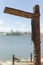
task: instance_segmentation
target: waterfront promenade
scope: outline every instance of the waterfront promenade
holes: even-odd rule
[[[28,59],[20,59],[20,61],[16,61],[15,60],[14,65],[34,65],[34,62],[30,62],[30,60]],[[12,65],[12,61],[8,61],[0,60],[0,65]],[[42,65],[43,65],[43,59],[41,59],[41,61]]]

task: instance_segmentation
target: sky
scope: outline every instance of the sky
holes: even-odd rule
[[[31,31],[31,19],[29,19],[17,16],[4,13],[3,10],[4,12],[5,7],[15,8],[21,10],[28,12],[32,12],[31,13],[33,12],[33,8],[37,3],[40,7],[40,30],[43,34],[43,0],[0,0],[0,32],[6,31],[4,32],[10,32],[11,30],[16,31],[24,32],[28,31],[26,32]]]

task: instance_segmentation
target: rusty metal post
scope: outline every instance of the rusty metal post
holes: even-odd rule
[[[34,14],[38,14],[38,16],[33,17],[32,20],[32,40],[34,43],[34,65],[41,65],[41,54],[40,41],[40,14],[39,5],[35,5],[37,6],[34,6],[33,10]]]

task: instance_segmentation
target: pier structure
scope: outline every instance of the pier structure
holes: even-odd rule
[[[19,16],[26,18],[30,19],[29,18],[31,19],[31,23],[32,35],[32,39],[34,47],[34,65],[41,65],[41,54],[40,41],[40,10],[39,5],[35,5],[33,8],[33,13],[27,12],[20,10],[7,7],[5,7],[4,13],[6,13]]]

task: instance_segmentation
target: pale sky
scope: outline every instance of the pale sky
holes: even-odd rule
[[[24,32],[27,31],[31,31],[31,20],[29,19],[24,18],[12,15],[4,13],[3,14],[4,9],[6,6],[9,7],[14,8],[25,11],[29,12],[33,12],[33,5],[34,7],[37,3],[40,7],[40,16],[41,14],[40,19],[40,29],[42,33],[43,31],[43,0],[0,0],[0,31],[12,31],[10,30],[16,31],[20,31]]]

